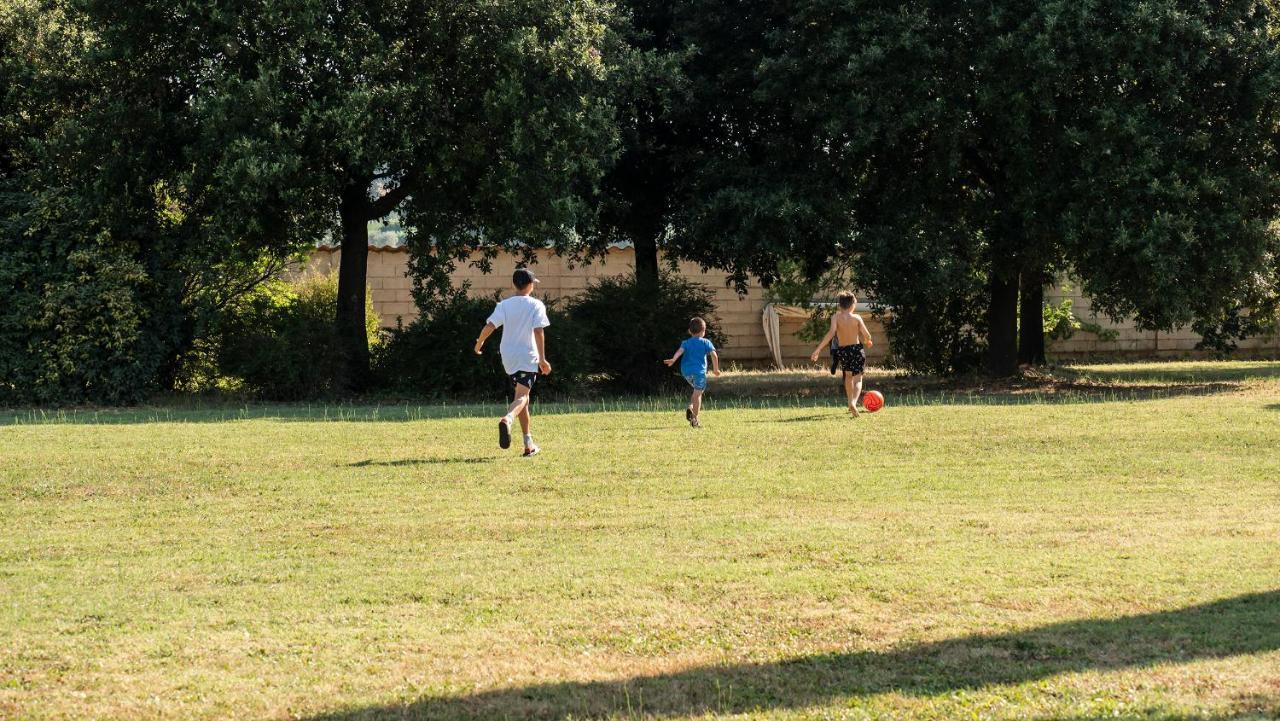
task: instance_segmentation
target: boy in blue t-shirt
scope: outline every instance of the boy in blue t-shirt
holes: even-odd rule
[[[720,373],[717,354],[713,343],[704,337],[706,332],[706,323],[702,318],[694,317],[690,322],[688,330],[690,337],[683,342],[672,358],[663,361],[668,366],[673,366],[677,360],[681,361],[680,372],[693,388],[690,404],[686,410],[686,418],[692,427],[696,428],[700,427],[699,417],[702,396],[706,388],[707,358],[710,357],[714,374],[718,377]]]

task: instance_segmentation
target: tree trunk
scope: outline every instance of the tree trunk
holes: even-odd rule
[[[1018,349],[1018,363],[1041,367],[1047,363],[1043,313],[1045,283],[1043,275],[1037,272],[1024,272],[1021,277],[1019,342]]]
[[[336,390],[341,393],[357,392],[367,387],[370,369],[368,339],[365,325],[368,248],[368,219],[370,212],[369,183],[353,182],[344,190],[340,204],[341,227],[342,231],[335,329],[338,354],[334,381]]]
[[[986,368],[989,375],[996,377],[1006,377],[1016,374],[1018,359],[1017,339],[1018,333],[1017,318],[1019,291],[1016,275],[1012,277],[993,271],[989,284],[989,305],[987,313],[988,341]]]
[[[659,268],[657,238],[657,231],[651,228],[641,226],[633,235],[632,241],[635,254],[635,272],[638,289],[642,297],[657,299],[660,273]]]

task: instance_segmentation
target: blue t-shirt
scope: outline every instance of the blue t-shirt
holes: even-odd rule
[[[707,355],[716,350],[711,341],[703,337],[691,336],[681,343],[681,347],[684,352],[681,358],[680,370],[683,375],[690,375],[705,374],[707,370]]]

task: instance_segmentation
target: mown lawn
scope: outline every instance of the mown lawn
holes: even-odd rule
[[[225,407],[65,413],[11,412],[0,422],[0,718],[251,719],[479,718],[1084,719],[1247,719],[1280,717],[1280,363],[1100,366],[1070,369],[1058,385],[957,392],[905,387],[888,393],[890,408],[874,416],[848,420],[826,375],[741,375],[713,381],[701,431],[685,426],[679,400],[540,408],[535,431],[545,453],[529,461],[495,447],[492,407]],[[750,393],[772,383],[786,390],[755,403]]]

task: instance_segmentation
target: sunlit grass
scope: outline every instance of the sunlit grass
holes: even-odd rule
[[[1072,368],[1084,390],[938,388],[880,376],[892,405],[857,421],[843,416],[832,379],[808,371],[786,391],[753,398],[747,374],[714,379],[701,431],[684,424],[680,397],[541,406],[534,430],[545,454],[529,461],[494,447],[494,407],[405,404],[381,406],[212,406],[8,413],[0,432],[0,718],[703,718],[1268,718],[1280,709],[1280,365],[1193,365]]]

